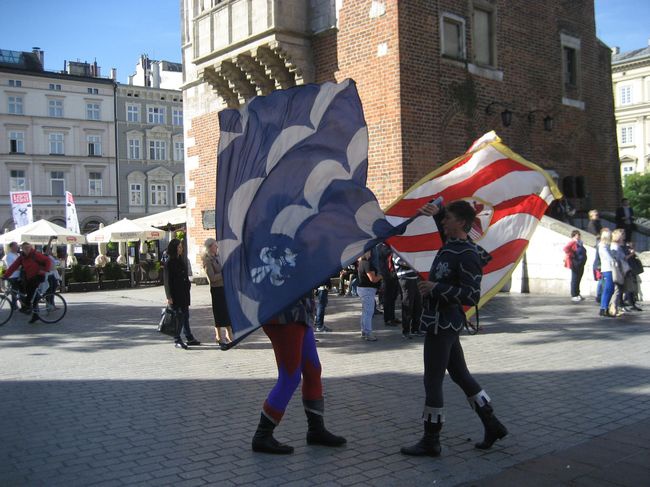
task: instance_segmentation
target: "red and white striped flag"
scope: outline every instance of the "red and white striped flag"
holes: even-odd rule
[[[428,174],[400,197],[385,210],[387,220],[394,225],[399,225],[414,215],[419,207],[441,195],[446,203],[461,199],[471,202],[477,211],[477,216],[470,234],[471,238],[492,255],[492,260],[485,266],[481,289],[480,307],[502,288],[521,258],[540,219],[552,201],[561,197],[561,193],[552,179],[544,170],[510,150],[493,131],[473,143],[468,152]],[[433,218],[420,216],[407,226],[405,233],[387,240],[388,244],[426,279],[431,265],[442,242]]]

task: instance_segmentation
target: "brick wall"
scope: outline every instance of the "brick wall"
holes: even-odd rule
[[[572,201],[577,208],[612,210],[620,198],[620,180],[611,83],[610,53],[595,37],[593,0],[531,2],[495,0],[498,68],[504,74],[501,81],[470,73],[465,63],[440,58],[440,12],[450,12],[466,19],[466,50],[471,56],[472,46],[470,1],[462,0],[411,0],[407,1],[385,0],[383,15],[371,16],[371,0],[347,0],[339,11],[338,28],[319,33],[311,38],[316,82],[335,81],[351,78],[356,81],[369,130],[369,161],[368,184],[384,207],[434,168],[461,154],[476,137],[494,129],[511,148],[542,167],[557,171],[561,176],[584,176],[588,198]],[[192,118],[188,135],[195,138],[195,147],[188,147],[188,156],[198,156],[198,168],[187,172],[195,187],[188,186],[188,198],[196,197],[195,207],[190,210],[195,223],[191,231],[193,241],[198,244],[215,232],[203,230],[201,210],[214,208],[218,119],[215,111]],[[563,105],[561,31],[581,40],[580,68],[582,83],[580,100],[585,103],[585,110]],[[493,101],[507,104],[513,113],[512,126],[502,127],[499,106],[489,116],[484,109]],[[552,132],[544,131],[542,120],[547,113],[555,119]],[[527,113],[541,109],[531,124]]]
[[[438,2],[439,12],[433,3],[425,0],[400,2],[399,23],[404,176],[407,186],[432,169],[432,165],[443,163],[462,153],[475,138],[490,130],[496,130],[506,144],[525,157],[543,167],[557,171],[561,177],[569,175],[585,177],[588,199],[572,201],[578,207],[614,208],[620,196],[620,181],[611,91],[610,58],[606,48],[595,38],[593,0],[533,2],[497,1],[497,67],[503,71],[503,82],[469,73],[464,64],[442,59],[440,53],[439,14],[444,11],[464,17],[466,21],[466,42],[468,57],[472,51],[470,2],[449,0]],[[562,62],[560,31],[581,39],[581,101],[585,102],[585,110],[563,105]],[[484,110],[493,101],[506,103],[514,114],[511,127],[503,127],[500,118],[501,106],[490,116]],[[548,112],[555,119],[552,132],[544,131],[542,120]],[[532,124],[528,119],[528,112],[541,108]]]
[[[339,13],[338,30],[321,34],[313,39],[314,62],[317,82],[332,80],[340,81],[349,77],[355,80],[362,101],[369,134],[369,157],[368,186],[374,191],[382,205],[386,205],[402,193],[403,184],[402,165],[402,132],[400,118],[400,89],[398,19],[398,0],[385,1],[385,13],[375,18],[370,17],[371,1],[345,1]],[[382,48],[382,55],[377,55]]]
[[[187,148],[187,157],[198,157],[198,165],[197,169],[191,169],[186,173],[191,182],[186,189],[188,198],[188,210],[193,224],[189,230],[189,245],[193,247],[190,251],[191,260],[195,274],[201,269],[200,260],[203,242],[209,237],[215,238],[215,229],[207,230],[203,228],[203,210],[214,210],[216,193],[216,174],[218,137],[219,133],[218,112],[210,112],[191,119],[191,125],[187,131],[187,136],[193,138],[195,143]]]

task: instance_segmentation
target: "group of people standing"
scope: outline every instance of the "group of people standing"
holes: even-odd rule
[[[191,346],[196,346],[201,344],[192,333],[189,320],[189,308],[191,301],[190,289],[191,283],[189,278],[188,263],[184,255],[183,241],[175,238],[170,241],[166,250],[166,258],[164,264],[164,286],[168,305],[174,311],[179,322],[178,333],[174,340],[175,347],[186,350]],[[209,281],[215,332],[215,340],[218,345],[228,344],[233,340],[231,324],[225,298],[224,285],[216,239],[208,238],[205,242],[205,251],[203,257],[203,266]],[[186,341],[182,340],[181,334],[185,335]]]
[[[636,254],[630,236],[633,228],[632,218],[633,212],[625,198],[616,213],[617,228],[613,230],[603,226],[597,210],[592,210],[588,213],[589,219],[586,230],[597,237],[596,254],[593,267],[594,279],[598,281],[596,301],[600,306],[599,315],[605,317],[618,317],[631,310],[642,311],[637,305],[639,289],[639,274],[643,272],[643,268]],[[571,300],[577,302],[584,300],[580,293],[580,284],[587,259],[587,255],[579,230],[572,230],[571,239],[564,248],[565,256],[565,266],[571,270]]]

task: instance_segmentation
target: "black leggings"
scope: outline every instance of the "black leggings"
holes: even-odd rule
[[[447,370],[452,380],[461,387],[467,397],[472,396],[480,392],[482,388],[469,372],[465,361],[462,347],[459,338],[459,332],[449,329],[438,329],[438,334],[434,333],[433,324],[427,331],[424,347],[424,382],[426,398],[425,405],[429,407],[442,408],[444,404],[443,399],[443,381]]]

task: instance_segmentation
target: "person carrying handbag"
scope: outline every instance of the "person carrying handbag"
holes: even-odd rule
[[[177,239],[172,239],[167,248],[168,260],[165,265],[164,272],[164,286],[168,304],[172,307],[181,323],[178,330],[178,334],[174,338],[175,347],[181,349],[188,349],[188,345],[200,345],[200,341],[196,340],[191,331],[189,323],[190,290],[191,286],[189,279],[186,260],[183,254],[183,243]],[[184,334],[188,343],[184,343],[181,338],[181,330]]]

